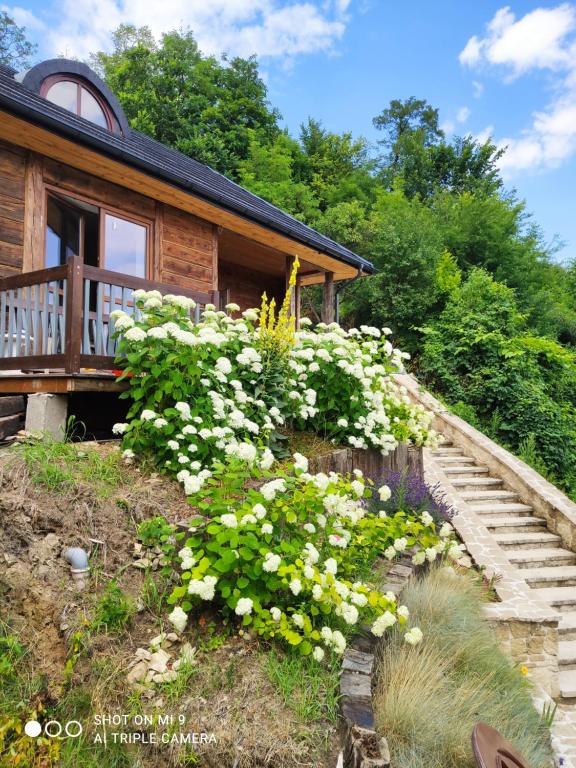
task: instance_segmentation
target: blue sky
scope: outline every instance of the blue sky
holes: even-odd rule
[[[28,28],[29,35],[39,43],[41,58],[62,54],[85,58],[90,51],[109,46],[109,32],[122,21],[149,25],[155,34],[179,26],[191,26],[205,52],[257,53],[269,88],[270,99],[280,109],[291,132],[311,114],[333,131],[351,130],[375,142],[378,137],[370,122],[392,98],[420,97],[438,107],[445,131],[487,137],[509,147],[501,168],[508,185],[516,188],[550,241],[557,234],[565,244],[558,259],[576,258],[576,2],[475,2],[456,0],[403,0],[188,0],[21,0],[18,5],[0,5]]]

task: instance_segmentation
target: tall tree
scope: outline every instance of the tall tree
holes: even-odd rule
[[[398,172],[402,154],[406,151],[404,144],[415,140],[421,147],[427,147],[445,136],[439,125],[439,110],[429,105],[427,101],[411,97],[405,101],[395,99],[390,102],[389,106],[373,119],[373,125],[385,134],[385,138],[379,142],[387,151],[387,160],[394,174]]]
[[[263,143],[271,142],[278,134],[279,113],[268,104],[266,85],[260,77],[255,57],[250,59],[203,56],[191,31],[175,31],[163,34],[158,44],[148,28],[121,25],[113,35],[113,49],[111,53],[99,52],[92,56],[91,62],[118,97],[132,126],[232,177],[236,176],[238,161],[248,157],[251,142],[254,138]]]
[[[37,50],[37,46],[29,41],[26,36],[26,29],[17,25],[15,21],[4,11],[0,11],[0,64],[12,67],[17,70],[25,69],[29,67],[31,63],[31,59]]]

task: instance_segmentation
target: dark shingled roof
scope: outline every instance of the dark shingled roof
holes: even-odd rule
[[[130,128],[125,129],[125,135],[116,134],[98,126],[48,101],[13,78],[9,70],[0,68],[0,108],[60,135],[145,172],[221,207],[267,227],[367,273],[375,272],[372,263],[311,228],[205,165]]]

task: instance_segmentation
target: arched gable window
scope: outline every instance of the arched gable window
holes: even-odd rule
[[[110,110],[100,95],[85,81],[81,79],[62,74],[49,77],[42,83],[41,95],[48,100],[108,130],[115,130],[116,122]]]
[[[97,74],[82,62],[63,59],[52,59],[35,65],[22,76],[22,84],[30,90],[51,102],[97,125],[114,133],[127,135],[129,128],[125,115],[116,97]]]

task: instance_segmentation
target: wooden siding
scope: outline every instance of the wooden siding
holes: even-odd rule
[[[44,182],[60,189],[64,192],[68,191],[109,207],[124,211],[128,214],[148,218],[153,220],[155,216],[155,201],[137,193],[97,177],[49,159],[44,159]]]
[[[0,277],[8,276],[22,271],[23,260],[25,193],[26,157],[25,152],[17,148],[0,143]]]
[[[217,253],[218,246],[217,229],[214,225],[186,212],[163,204],[161,216],[160,253],[160,281],[196,290],[207,291],[217,289]]]
[[[357,276],[357,268],[293,240],[288,237],[198,197],[138,170],[79,145],[0,110],[0,137],[63,163],[73,163],[75,168],[114,182],[124,190],[131,190],[200,217],[200,218],[236,232],[253,241],[276,249],[287,255],[297,255],[319,269],[316,275],[308,277],[305,282],[323,282],[323,270],[334,271],[335,281]]]
[[[242,310],[254,307],[260,307],[262,294],[266,292],[269,299],[275,297],[278,306],[284,297],[284,278],[278,278],[272,275],[247,268],[237,264],[224,261],[220,258],[218,267],[219,279],[219,291],[230,290],[230,301],[238,304]]]

